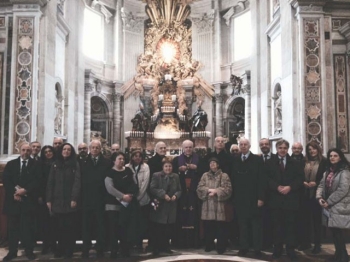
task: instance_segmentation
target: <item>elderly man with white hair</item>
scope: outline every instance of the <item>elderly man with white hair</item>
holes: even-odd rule
[[[261,251],[262,247],[262,206],[264,205],[266,185],[266,179],[262,171],[264,167],[262,158],[257,155],[253,154],[250,150],[251,145],[249,140],[245,138],[241,138],[239,142],[239,146],[241,153],[239,156],[234,159],[232,175],[233,194],[234,204],[238,221],[239,231],[239,256],[244,256],[248,253],[250,246],[250,240],[252,240],[252,247],[256,258],[260,258],[262,255]]]
[[[147,163],[150,169],[150,173],[151,177],[155,172],[159,172],[162,171],[162,159],[165,157],[167,148],[165,143],[161,141],[160,141],[156,143],[155,148],[155,155],[147,161],[149,162]]]
[[[180,247],[191,248],[198,246],[199,238],[199,205],[200,203],[196,191],[202,174],[198,173],[198,168],[200,160],[199,155],[194,152],[194,146],[193,142],[189,140],[185,140],[182,144],[183,153],[177,157],[174,158],[173,163],[173,172],[178,173],[182,190],[182,195],[179,201],[179,208],[178,212],[179,216],[178,227],[176,232],[177,236],[174,243]]]
[[[110,161],[103,156],[101,152],[102,146],[100,140],[91,140],[89,147],[90,152],[86,158],[80,162],[81,168],[82,196],[82,212],[83,214],[82,229],[83,247],[82,258],[89,258],[89,249],[91,244],[92,232],[95,228],[96,232],[96,245],[97,257],[104,257],[105,237],[105,224],[104,217],[106,190],[104,181],[107,173],[111,167]]]

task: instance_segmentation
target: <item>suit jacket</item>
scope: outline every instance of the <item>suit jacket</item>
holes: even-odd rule
[[[304,177],[304,173],[300,163],[293,159],[288,155],[286,157],[286,163],[284,172],[280,171],[279,160],[277,155],[266,162],[266,173],[268,181],[269,194],[269,201],[268,205],[272,208],[279,208],[293,210],[297,210],[299,207],[300,189],[303,185]],[[291,190],[286,196],[278,192],[278,186],[290,186]]]
[[[266,178],[263,172],[263,166],[264,166],[262,158],[250,152],[249,157],[243,162],[240,155],[234,158],[232,169],[233,169],[231,178],[232,182],[233,190],[233,198],[235,206],[237,211],[237,215],[241,217],[248,217],[254,214],[258,214],[258,205],[257,207],[258,200],[265,201]]]
[[[104,209],[105,202],[105,198],[107,194],[105,186],[105,179],[108,173],[112,166],[110,160],[106,159],[101,153],[98,157],[98,160],[96,166],[92,159],[91,154],[89,154],[88,157],[80,161],[80,165],[82,188],[82,205],[83,209]]]
[[[27,161],[27,173],[22,175],[20,174],[21,166],[21,161],[19,156],[17,159],[12,160],[8,162],[4,170],[3,177],[3,182],[5,190],[5,199],[4,204],[3,213],[9,215],[14,215],[22,213],[35,213],[35,209],[37,201],[38,193],[38,189],[40,185],[41,172],[38,162],[30,158]],[[16,201],[14,199],[15,188],[17,185],[27,190],[26,196],[22,196],[22,202]]]

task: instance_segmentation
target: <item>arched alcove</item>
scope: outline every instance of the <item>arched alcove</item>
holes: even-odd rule
[[[104,100],[97,96],[93,96],[91,99],[91,132],[95,133],[99,135],[103,138],[109,141],[111,132],[110,128],[109,115],[109,111],[106,103]]]
[[[227,112],[226,123],[226,134],[232,141],[236,139],[240,133],[244,133],[245,127],[245,99],[241,97],[235,97],[237,98],[233,99],[229,105]]]

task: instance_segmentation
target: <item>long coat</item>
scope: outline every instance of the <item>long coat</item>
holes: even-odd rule
[[[287,155],[285,168],[284,172],[280,172],[279,159],[277,156],[267,161],[266,166],[266,171],[268,182],[269,194],[270,192],[268,206],[274,209],[278,209],[297,210],[299,207],[300,189],[303,185],[304,177],[304,173],[302,167],[298,162]],[[284,195],[278,192],[278,186],[290,186],[291,190],[288,194]]]
[[[350,229],[350,171],[347,169],[339,169],[341,170],[334,174],[332,185],[328,193],[328,199],[326,196],[326,187],[325,182],[327,177],[329,173],[328,171],[325,172],[321,181],[317,189],[316,196],[317,199],[323,198],[329,204],[328,210],[330,215],[328,221],[325,219],[323,219],[323,224],[330,227]]]
[[[202,203],[201,220],[207,220],[226,221],[225,210],[224,206],[226,201],[230,198],[232,192],[232,188],[230,178],[225,172],[224,174],[220,169],[215,173],[211,171],[204,173],[198,185],[197,190],[197,194],[199,198],[203,201]],[[217,195],[213,196],[213,197],[208,195],[208,189],[217,189]]]
[[[66,162],[58,161],[60,160],[54,162],[51,167],[49,176],[48,181],[46,195],[46,201],[51,203],[52,207],[52,211],[55,213],[68,213],[76,211],[76,208],[71,208],[71,201],[78,202],[80,195],[81,181],[81,177],[79,164],[75,159],[72,161]]]
[[[150,181],[150,171],[149,167],[146,163],[142,163],[137,174],[137,179],[136,176],[136,171],[131,163],[124,166],[131,168],[130,169],[133,171],[134,175],[134,182],[137,183],[139,190],[137,195],[137,199],[140,205],[140,206],[144,206],[150,203],[150,198],[148,192],[148,188]]]
[[[231,178],[233,186],[233,195],[234,205],[237,212],[237,216],[239,216],[242,218],[250,217],[259,213],[257,204],[259,199],[260,200],[264,201],[265,199],[266,184],[267,182],[265,174],[263,173],[264,165],[262,158],[250,152],[248,157],[243,163],[241,156],[235,157],[233,162],[232,169],[232,176]]]
[[[22,213],[30,213],[35,212],[35,209],[37,201],[37,192],[39,188],[41,175],[40,167],[36,161],[32,159],[28,159],[27,168],[27,173],[20,176],[21,162],[20,156],[19,158],[9,161],[5,167],[3,175],[3,182],[5,190],[5,199],[4,204],[3,213],[7,215],[16,215]],[[23,188],[27,190],[26,196],[22,196],[22,202],[16,201],[14,199],[15,187],[18,185]]]
[[[176,219],[177,207],[177,200],[181,195],[181,187],[178,175],[174,173],[167,175],[162,171],[161,172],[155,173],[152,177],[150,188],[152,199],[156,198],[160,202],[159,206],[156,211],[152,209],[150,215],[150,220],[157,223],[164,224],[171,224],[175,223]],[[166,193],[169,197],[176,196],[176,201],[165,201],[165,197]]]
[[[105,203],[105,197],[107,193],[105,186],[105,179],[108,173],[111,168],[111,164],[110,160],[106,159],[102,154],[99,154],[97,163],[95,165],[92,159],[91,153],[84,159],[80,161],[81,179],[82,205],[83,209],[98,209],[103,210]]]

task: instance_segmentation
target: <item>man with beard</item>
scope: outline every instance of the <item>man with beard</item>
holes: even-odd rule
[[[182,190],[182,194],[179,200],[178,211],[178,218],[176,230],[177,236],[175,241],[178,246],[182,246],[187,248],[196,247],[199,245],[199,200],[196,192],[198,184],[202,175],[196,171],[199,165],[200,158],[194,151],[193,142],[189,140],[185,140],[182,145],[183,153],[179,156],[174,158],[173,163],[173,172],[178,173]]]
[[[269,139],[265,138],[261,138],[259,142],[259,146],[262,154],[261,155],[261,156],[264,161],[265,164],[267,161],[275,156],[276,155],[271,152],[270,142]]]
[[[30,261],[36,258],[33,252],[35,241],[34,229],[35,221],[35,215],[37,200],[37,191],[40,185],[40,168],[37,162],[30,157],[31,152],[31,148],[29,144],[26,143],[21,145],[20,150],[20,156],[16,159],[9,161],[4,169],[3,178],[3,182],[5,190],[5,196],[3,213],[7,216],[8,226],[9,252],[3,259],[3,261],[10,261],[17,257],[18,247],[18,241],[20,240],[25,250],[25,254]]]
[[[56,153],[57,156],[59,149],[63,144],[63,139],[59,137],[55,137],[53,141],[53,147]]]
[[[78,146],[78,162],[80,163],[81,161],[86,159],[88,155],[88,145],[85,143],[80,143]]]
[[[89,148],[90,153],[85,160],[81,161],[82,200],[82,211],[83,215],[82,228],[83,243],[82,258],[89,258],[89,250],[91,243],[91,238],[93,229],[97,229],[96,236],[97,236],[96,243],[97,257],[101,258],[104,256],[105,236],[105,224],[104,215],[106,190],[104,181],[107,173],[111,167],[111,163],[108,159],[104,158],[101,152],[101,142],[98,140],[91,140]],[[96,220],[96,225],[92,224]]]

